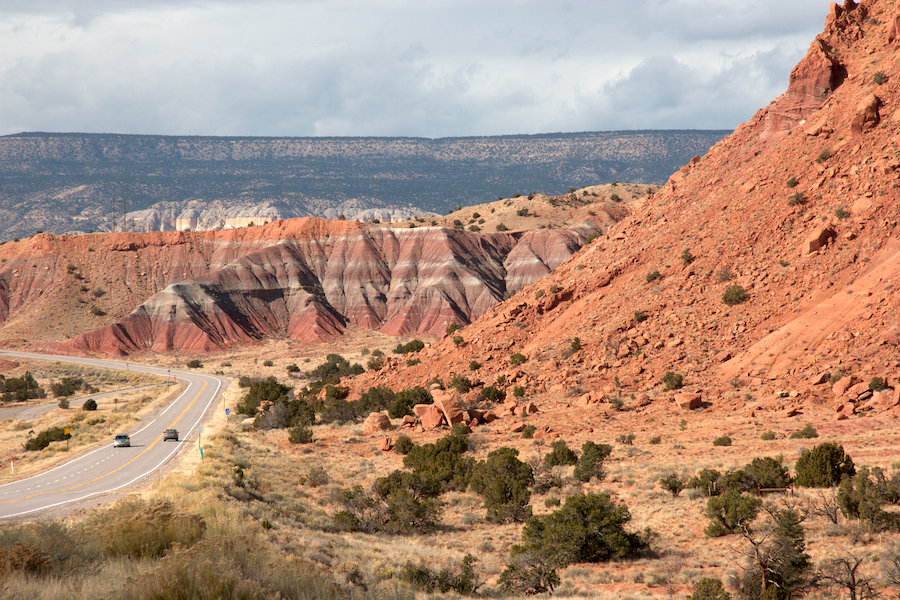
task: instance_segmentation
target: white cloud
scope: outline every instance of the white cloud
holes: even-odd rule
[[[828,2],[821,0],[752,3],[723,0],[637,0],[628,3],[592,0],[442,0],[430,2],[341,0],[188,2],[121,0],[0,0],[0,134],[22,131],[66,131],[230,135],[384,135],[443,136],[634,128],[733,128],[787,87],[787,75],[823,24]]]

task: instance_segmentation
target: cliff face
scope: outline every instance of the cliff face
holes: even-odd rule
[[[0,317],[7,338],[54,343],[53,328],[59,328],[55,340],[80,333],[59,347],[60,351],[123,354],[146,349],[158,351],[210,351],[275,335],[313,343],[340,334],[348,323],[394,335],[418,333],[440,335],[452,321],[463,325],[481,316],[509,291],[514,291],[549,273],[581,247],[585,235],[598,230],[588,224],[578,230],[547,230],[485,234],[442,228],[391,228],[305,218],[238,230],[198,233],[165,233],[56,237],[45,234],[0,248]],[[39,319],[44,331],[15,334]],[[96,320],[108,313],[114,321],[97,328]]]
[[[478,379],[522,386],[536,400],[562,400],[570,389],[618,394],[637,409],[671,397],[660,381],[667,371],[681,373],[688,390],[713,407],[752,411],[766,407],[791,411],[835,401],[830,386],[817,385],[839,371],[862,382],[879,375],[900,392],[900,298],[895,289],[900,281],[900,44],[897,33],[900,2],[873,0],[832,6],[823,31],[791,75],[788,91],[704,155],[682,168],[651,199],[540,282],[527,287],[461,332],[466,344],[458,348],[447,339],[419,353],[420,364],[410,367],[392,358],[381,372],[365,374],[351,384],[357,389],[383,384],[399,389],[466,372],[469,361],[479,361]],[[723,296],[730,286],[740,286],[748,296],[744,302],[726,304]],[[510,366],[510,355],[519,352],[529,359],[520,366]],[[838,397],[853,413],[859,398]],[[572,353],[569,343],[578,336],[581,350]],[[745,397],[758,399],[745,407]]]

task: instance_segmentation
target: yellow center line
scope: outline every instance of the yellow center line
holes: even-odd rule
[[[74,486],[54,491],[45,491],[22,497],[0,502],[1,505],[19,501],[28,500],[43,495],[61,493],[79,488],[92,483],[109,476],[123,469],[138,459],[153,448],[161,440],[162,436],[158,436],[146,449],[119,467],[90,480]],[[201,389],[195,397],[176,419],[175,423],[184,416],[184,415],[194,404],[200,397],[206,389],[208,382],[204,381]]]

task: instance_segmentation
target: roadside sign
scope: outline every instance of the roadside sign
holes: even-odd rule
[[[225,415],[228,416],[229,416],[230,412],[230,410],[229,408],[225,408]]]

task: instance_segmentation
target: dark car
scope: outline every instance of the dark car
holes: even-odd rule
[[[169,428],[164,431],[163,441],[171,440],[178,441],[179,437],[178,430]]]
[[[117,434],[114,439],[114,447],[131,447],[130,441],[130,437],[126,434]]]

